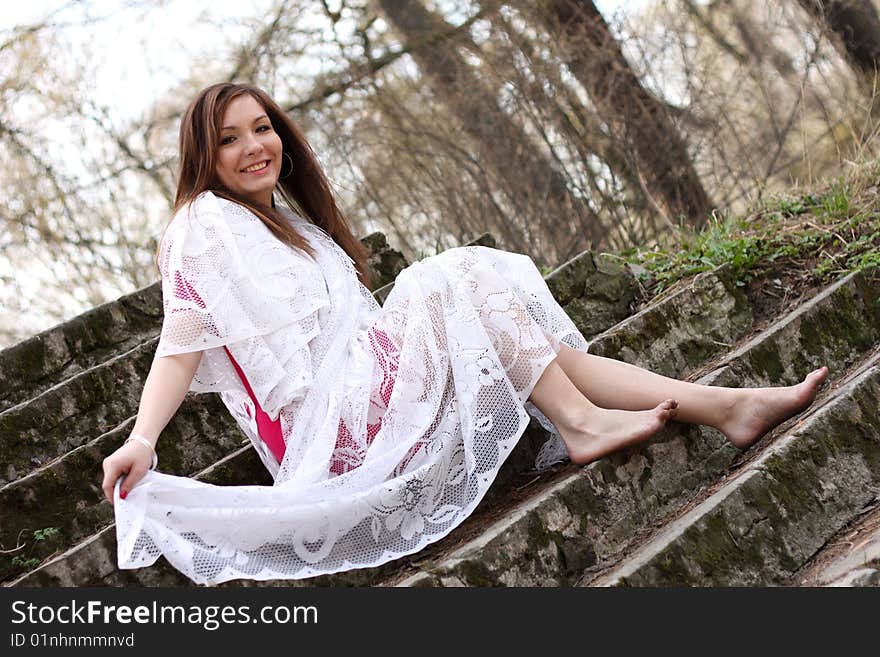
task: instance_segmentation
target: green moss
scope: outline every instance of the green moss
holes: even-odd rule
[[[693,535],[693,549],[688,551],[700,566],[706,579],[703,583],[724,584],[738,581],[741,577],[741,572],[744,567],[751,571],[760,571],[765,564],[757,541],[745,540],[741,546],[733,538],[724,515],[716,512],[709,515],[705,520],[704,526],[700,529],[693,528],[685,533]]]
[[[485,564],[475,559],[468,559],[456,565],[454,570],[464,581],[472,586],[487,588],[501,586],[492,573]]]
[[[647,313],[642,316],[642,325],[640,329],[640,334],[643,340],[649,342],[666,335],[670,332],[672,326],[675,321],[666,316],[667,308],[656,308]]]
[[[633,586],[652,585],[658,582],[678,586],[699,586],[704,583],[700,578],[693,575],[689,570],[684,567],[681,550],[675,549],[670,549],[659,555],[651,562],[650,567],[653,572],[649,575],[637,572],[630,582],[626,579],[621,583],[625,586]],[[642,581],[645,576],[651,581]]]
[[[787,514],[792,504],[785,501],[786,496],[784,487],[779,486],[772,490],[766,485],[761,485],[748,491],[748,504],[758,512],[760,516],[769,520],[774,528],[781,529],[790,524]],[[780,509],[780,497],[782,506],[785,510],[785,515]]]
[[[533,551],[536,552],[541,548],[545,547],[552,542],[551,536],[539,514],[535,512],[530,512],[526,518],[527,548],[527,552],[526,556],[530,556]]]
[[[869,470],[873,475],[875,484],[880,482],[880,442],[877,438],[880,433],[880,408],[876,402],[880,397],[880,376],[875,376],[870,388],[870,392],[859,397],[857,401],[861,416],[860,420],[855,428],[863,440],[863,444],[859,447],[859,452],[865,460]]]
[[[749,364],[754,371],[761,374],[770,382],[779,382],[783,380],[785,369],[778,351],[778,347],[774,344],[760,344],[751,349],[745,356]]]
[[[590,487],[585,479],[572,486],[567,487],[558,493],[559,498],[571,514],[589,524],[594,524],[597,520],[607,509],[603,500]]]
[[[591,297],[590,289],[586,289],[586,282],[596,271],[596,265],[591,252],[584,252],[568,263],[564,265],[547,276],[546,283],[552,294],[559,304],[563,305],[586,296]]]
[[[45,338],[34,337],[24,342],[18,347],[12,347],[9,352],[11,357],[15,362],[11,364],[14,376],[19,382],[30,381],[44,374],[50,369],[47,362],[50,357]]]
[[[631,277],[624,270],[614,273],[597,272],[588,277],[584,286],[589,297],[611,302],[623,301],[628,303],[634,298],[635,292]]]
[[[630,325],[621,330],[616,331],[609,337],[616,345],[615,352],[619,352],[622,347],[626,347],[634,353],[641,353],[645,343],[645,334],[636,330]]]
[[[800,348],[796,354],[800,355],[807,354],[830,360],[832,366],[845,367],[854,351],[863,351],[871,347],[876,339],[876,328],[866,321],[865,308],[852,294],[852,290],[845,286],[837,290],[832,300],[832,307],[821,309],[802,321],[800,327]],[[807,369],[812,365],[805,362]]]
[[[797,518],[810,511],[816,510],[819,504],[813,492],[821,477],[820,472],[826,465],[830,458],[836,458],[841,450],[836,434],[847,433],[846,428],[834,422],[835,431],[828,431],[826,427],[818,427],[797,441],[790,443],[784,453],[774,455],[763,462],[761,468],[766,477],[761,479],[763,487],[761,491],[753,493],[754,500],[764,514],[773,518],[774,522],[788,523],[787,518]],[[777,510],[781,506],[785,511],[785,517]],[[772,495],[772,499],[765,499],[762,495]]]
[[[616,473],[616,467],[612,464],[611,459],[605,458],[598,462],[598,464],[591,466],[594,467],[597,473],[601,474],[603,480],[606,484],[613,485],[619,485],[621,482]]]

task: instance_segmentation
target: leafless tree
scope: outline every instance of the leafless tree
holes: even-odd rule
[[[798,0],[799,4],[812,16],[832,33],[832,42],[841,54],[863,78],[866,91],[873,97],[876,93],[876,77],[880,63],[880,17],[875,6],[871,0]]]
[[[508,219],[522,234],[530,234],[532,250],[539,259],[547,258],[558,261],[574,256],[575,228],[581,225],[591,232],[586,236],[596,244],[604,242],[604,229],[588,205],[573,197],[558,166],[548,159],[518,123],[499,108],[495,93],[484,84],[456,49],[456,43],[448,42],[415,49],[412,54],[432,86],[435,94],[462,128],[477,152],[478,160],[491,170],[494,180],[493,186],[504,191],[509,207]],[[424,8],[420,2],[397,0],[375,0],[406,41],[448,29],[442,18]],[[577,215],[589,217],[590,221],[583,223],[576,219]]]
[[[669,218],[715,205],[735,213],[767,193],[836,173],[852,159],[873,153],[874,118],[865,97],[865,74],[855,74],[844,36],[828,38],[833,29],[797,4],[747,0],[657,0],[641,13],[599,22],[593,3],[580,0],[419,0],[262,0],[262,12],[232,16],[208,12],[201,20],[214,26],[218,42],[174,64],[179,77],[135,116],[124,116],[94,93],[100,62],[90,51],[89,39],[69,40],[69,30],[88,30],[113,17],[89,13],[90,3],[69,3],[74,11],[0,32],[0,157],[15,164],[0,179],[0,346],[156,279],[152,258],[174,194],[178,123],[187,102],[202,86],[221,80],[247,80],[267,89],[305,130],[355,228],[361,235],[380,228],[411,260],[493,231],[503,247],[528,254],[546,268],[591,245],[611,249],[647,246],[662,238]],[[133,22],[148,25],[179,0],[131,0],[118,6]],[[145,45],[157,31],[144,30]],[[692,192],[694,179],[705,193]]]
[[[591,0],[544,0],[538,3],[522,1],[513,3],[518,8],[541,21],[552,37],[552,42],[561,46],[567,66],[588,92],[591,102],[628,159],[630,168],[637,172],[646,196],[654,201],[670,221],[680,216],[692,227],[698,228],[704,225],[713,205],[692,165],[687,145],[668,116],[665,105],[642,86],[606,22]]]

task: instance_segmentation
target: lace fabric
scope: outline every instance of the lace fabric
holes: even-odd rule
[[[207,192],[172,220],[161,250],[165,319],[156,356],[205,350],[190,390],[218,392],[274,477],[274,486],[217,486],[152,470],[122,500],[115,498],[119,568],[137,568],[152,564],[161,555],[196,583],[214,584],[232,579],[294,579],[376,565],[410,554],[448,534],[474,510],[529,422],[525,404],[537,380],[563,343],[585,352],[587,342],[553,298],[529,257],[478,246],[452,249],[406,267],[381,308],[358,279],[351,259],[323,230],[290,212],[289,218],[315,249],[315,259],[280,243],[251,212]],[[286,447],[280,464],[258,437],[251,400],[223,350],[225,344],[245,373],[262,408],[280,423]]]
[[[165,234],[160,253],[163,294],[164,320],[156,355],[160,357],[199,350],[205,350],[189,390],[197,392],[241,391],[242,387],[222,347],[226,345],[238,363],[247,363],[248,379],[261,405],[274,421],[282,408],[312,384],[308,342],[318,334],[320,313],[329,305],[329,296],[319,267],[306,253],[291,249],[279,241],[254,214],[240,206],[207,192],[177,213]]]

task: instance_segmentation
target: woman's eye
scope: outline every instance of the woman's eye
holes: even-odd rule
[[[263,125],[257,128],[258,131],[263,130],[270,130],[271,128],[271,127],[267,125]]]
[[[229,141],[233,138],[231,137],[226,137],[221,140],[220,144],[223,145],[230,143],[232,143]]]

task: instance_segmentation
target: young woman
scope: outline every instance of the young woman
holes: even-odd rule
[[[791,387],[744,389],[704,386],[670,379],[625,363],[586,354],[587,342],[553,298],[529,257],[478,246],[452,249],[405,268],[381,309],[367,289],[366,253],[337,208],[325,176],[301,131],[266,93],[250,85],[223,83],[203,89],[188,108],[180,128],[180,171],[174,216],[161,241],[157,258],[163,281],[164,324],[131,437],[104,461],[103,491],[115,508],[120,568],[151,565],[161,554],[195,582],[212,584],[236,578],[291,579],[380,564],[416,551],[447,534],[474,510],[529,422],[524,404],[529,399],[558,428],[572,461],[581,465],[652,436],[671,418],[716,427],[737,447],[746,449],[777,424],[810,405],[828,372],[824,366]],[[274,486],[218,486],[154,471],[154,445],[188,390],[218,392],[274,477]]]

